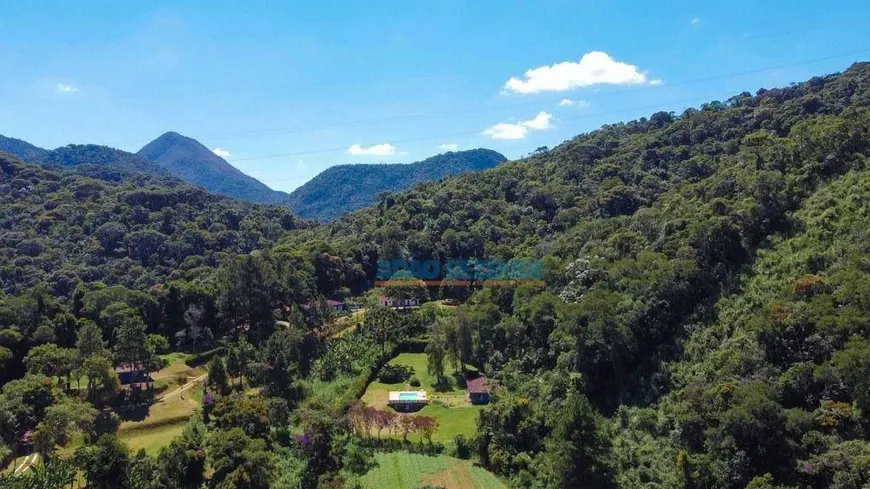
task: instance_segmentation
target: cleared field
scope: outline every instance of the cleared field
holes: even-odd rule
[[[126,443],[133,452],[143,449],[150,454],[155,454],[181,433],[188,419],[194,415],[200,407],[203,394],[203,388],[201,383],[189,386],[182,392],[174,379],[182,375],[189,381],[199,378],[206,372],[203,368],[190,368],[183,362],[188,356],[181,354],[174,354],[164,357],[171,362],[166,368],[151,375],[155,378],[155,389],[164,389],[157,399],[143,414],[142,419],[125,421],[121,423],[118,434],[119,438]]]
[[[380,453],[375,455],[377,466],[361,477],[362,486],[367,489],[400,488],[414,488],[429,484],[436,486],[442,486],[448,489],[504,489],[505,487],[494,475],[479,467],[475,467],[468,461],[445,456],[430,456],[400,452]]]
[[[332,338],[339,338],[350,333],[359,327],[362,323],[364,319],[365,309],[358,309],[360,310],[353,311],[348,315],[337,318],[334,323],[333,327],[335,328],[336,332],[329,336]]]
[[[186,422],[184,421],[174,423],[165,425],[157,425],[134,430],[123,430],[118,433],[119,439],[126,443],[132,453],[137,453],[140,449],[144,449],[150,455],[154,456],[164,447],[169,445],[176,437],[180,436],[183,431]]]
[[[436,378],[427,372],[428,361],[425,354],[411,353],[402,353],[390,361],[389,364],[410,366],[414,369],[414,374],[421,382],[420,387],[412,387],[408,384],[387,384],[377,381],[371,383],[361,399],[368,405],[380,409],[389,409],[387,405],[389,391],[425,389],[434,401],[415,414],[434,417],[440,425],[432,437],[434,442],[450,443],[456,435],[462,434],[469,438],[475,434],[478,414],[486,406],[476,406],[467,401],[465,391],[456,378],[452,369],[448,369],[449,385],[436,387]],[[418,441],[421,435],[410,435],[409,440]]]

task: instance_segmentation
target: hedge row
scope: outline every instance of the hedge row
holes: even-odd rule
[[[217,348],[196,354],[185,360],[185,364],[190,367],[197,367],[209,362],[215,355],[225,354],[227,348],[223,347],[217,347]]]

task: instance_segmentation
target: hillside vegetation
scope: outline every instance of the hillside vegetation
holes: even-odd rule
[[[477,149],[467,151],[451,152],[435,156],[419,162],[407,164],[362,164],[333,166],[322,172],[305,184],[292,192],[286,202],[294,212],[304,218],[315,219],[323,221],[332,219],[375,204],[380,194],[386,192],[397,192],[406,190],[421,182],[434,181],[450,176],[492,168],[507,160],[504,156],[492,150]]]
[[[743,487],[748,483],[827,487],[840,480],[868,481],[865,409],[861,408],[870,366],[862,357],[868,333],[862,319],[870,310],[847,290],[866,273],[856,264],[849,280],[828,278],[817,257],[782,256],[782,260],[807,260],[809,277],[784,277],[778,288],[793,291],[789,299],[808,303],[797,308],[763,302],[753,322],[767,325],[765,335],[746,331],[717,305],[722,295],[759,299],[740,285],[759,252],[792,235],[822,232],[824,220],[804,229],[792,215],[845,175],[866,170],[870,124],[870,64],[857,64],[841,75],[815,78],[792,87],[746,93],[679,114],[655,113],[648,119],[608,126],[565,143],[546,154],[443,182],[426,184],[327,226],[288,234],[276,250],[306,247],[316,236],[327,247],[338,276],[353,268],[361,249],[385,258],[537,258],[544,262],[547,286],[446,291],[471,295],[467,311],[471,340],[464,359],[500,379],[503,387],[493,408],[481,415],[477,448],[485,465],[515,481],[517,487],[574,487],[645,483],[675,487]],[[714,346],[733,343],[747,352],[716,355]]]
[[[643,119],[604,127],[529,158],[380,196],[372,206],[322,225],[302,227],[284,209],[241,205],[181,184],[96,180],[79,174],[53,172],[4,159],[0,168],[3,292],[0,296],[1,432],[9,448],[29,429],[39,434],[39,452],[50,456],[76,430],[85,434],[72,462],[93,487],[231,487],[282,488],[354,487],[388,483],[468,486],[466,475],[478,486],[532,488],[861,488],[870,484],[870,267],[867,263],[870,195],[870,64],[859,63],[842,73],[708,103],[679,114],[660,112]],[[155,456],[129,454],[100,410],[126,400],[111,377],[111,365],[123,362],[157,363],[157,350],[204,352],[210,400],[177,438]],[[385,364],[409,347],[426,383],[471,365],[497,385],[492,404],[480,410],[475,432],[451,439],[449,455],[472,459],[500,479],[460,462],[421,455],[445,455],[448,445],[435,440],[437,416],[380,415],[364,403],[377,395]],[[373,289],[381,259],[437,260],[444,275],[465,285]],[[539,260],[544,281],[493,286],[480,281],[479,269],[443,269],[457,259]],[[366,310],[359,327],[330,340],[333,313],[322,299],[332,294],[357,295]],[[377,294],[456,299],[462,305],[448,310],[431,303],[407,313],[377,306]],[[90,382],[74,389],[71,378],[85,371]]]

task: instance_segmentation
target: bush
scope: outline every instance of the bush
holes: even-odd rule
[[[464,435],[460,434],[454,438],[454,443],[453,456],[460,459],[471,459],[471,447],[467,439]]]
[[[411,377],[409,382],[411,386],[416,387],[420,387],[421,384],[419,379],[415,376],[414,376],[412,377]]]
[[[390,384],[400,383],[406,381],[414,372],[413,368],[402,365],[385,365],[381,370],[378,378],[381,383]]]

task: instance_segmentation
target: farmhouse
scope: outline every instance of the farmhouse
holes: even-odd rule
[[[483,375],[467,376],[466,378],[467,394],[469,402],[473,404],[486,404],[490,402],[491,396],[491,389],[488,383],[487,378]]]
[[[430,402],[426,391],[389,391],[389,397],[388,404],[396,410],[406,412],[418,410]]]
[[[154,382],[150,375],[150,374],[142,363],[133,364],[123,363],[114,368],[118,376],[121,385],[139,388],[150,386]]]
[[[416,307],[420,305],[420,301],[414,298],[402,299],[395,299],[390,297],[384,296],[380,296],[379,301],[380,305],[384,307],[388,307],[401,310],[402,309]]]
[[[328,298],[325,302],[326,307],[331,310],[336,312],[351,311],[357,310],[361,308],[361,306],[357,304],[345,302],[339,298]],[[314,301],[310,301],[302,305],[302,309],[309,310],[315,307],[318,303]]]

